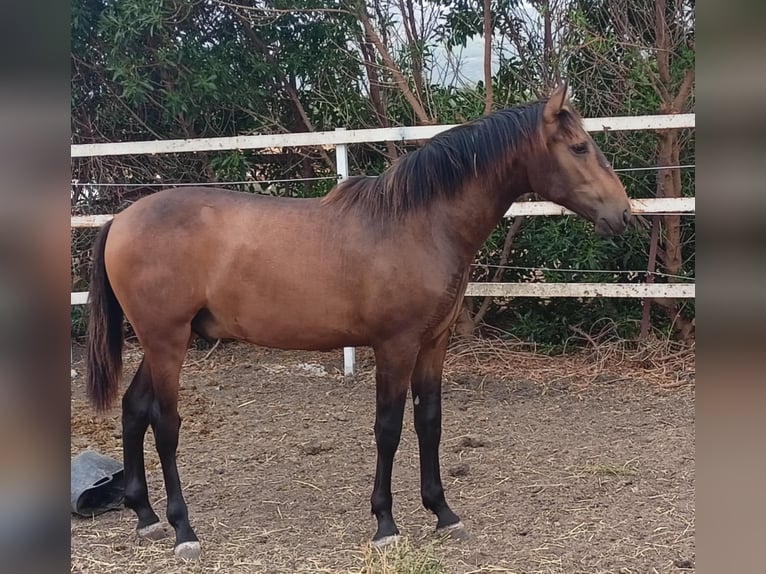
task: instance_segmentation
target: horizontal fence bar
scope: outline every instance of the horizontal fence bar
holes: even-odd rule
[[[585,298],[600,297],[627,298],[695,298],[695,284],[665,283],[630,283],[626,284],[594,283],[468,283],[466,296],[519,297],[551,298],[562,297],[581,297]]]
[[[99,227],[103,225],[114,217],[113,213],[106,215],[97,215],[75,216],[71,216],[71,228],[88,228]]]
[[[415,126],[333,131],[232,136],[228,137],[183,139],[151,141],[75,144],[71,144],[71,157],[87,157],[144,154],[182,153],[208,151],[223,151],[241,149],[260,149],[311,146],[334,146],[340,144],[354,144],[390,141],[405,141],[426,140],[458,124],[445,125]],[[587,131],[595,132],[604,131],[659,130],[695,127],[695,114],[670,114],[664,115],[584,118],[584,126]]]
[[[71,292],[70,295],[70,303],[72,306],[79,305],[83,305],[87,304],[88,292]]]
[[[683,197],[681,198],[658,198],[636,199],[631,200],[631,209],[635,214],[695,213],[695,198]],[[522,202],[512,204],[509,210],[505,213],[505,217],[555,215],[574,215],[572,211],[555,203],[546,201],[537,201],[535,202]]]
[[[633,213],[640,214],[695,213],[695,198],[682,197],[684,198],[659,198],[637,199],[630,200]],[[512,204],[511,208],[506,213],[504,217],[527,216],[562,215],[572,215],[573,212],[557,204],[546,201],[537,201],[533,202],[524,202]],[[99,227],[114,217],[113,215],[87,215],[83,216],[71,216],[71,228],[86,228]]]
[[[695,298],[695,284],[667,283],[515,283],[493,283],[481,282],[468,284],[466,296],[482,297],[486,296],[499,297],[533,297],[537,298],[578,297],[588,298],[597,297],[632,298]],[[71,305],[86,305],[88,292],[73,292],[71,296]]]

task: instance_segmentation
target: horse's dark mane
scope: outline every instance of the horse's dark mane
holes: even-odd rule
[[[458,126],[434,136],[422,148],[404,155],[378,177],[356,176],[343,181],[322,200],[324,204],[334,204],[342,209],[355,208],[376,219],[395,218],[424,206],[437,199],[452,197],[469,178],[493,176],[508,166],[513,155],[524,147],[534,150],[543,145],[542,130],[544,100],[502,110]],[[561,132],[569,132],[579,125],[579,118],[575,112],[564,111],[559,117]]]

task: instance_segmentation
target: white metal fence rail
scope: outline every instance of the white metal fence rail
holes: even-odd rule
[[[337,171],[340,179],[348,177],[348,144],[424,140],[455,126],[451,125],[424,126],[353,130],[339,128],[334,131],[284,134],[252,135],[228,137],[71,145],[71,157],[81,157],[221,151],[237,149],[265,149],[289,147],[322,146],[335,147]],[[466,296],[526,297],[626,297],[631,298],[662,297],[695,298],[695,283],[681,283],[652,284],[643,283],[469,283]],[[695,127],[695,114],[673,114],[668,115],[585,118],[584,123],[585,129],[592,132],[606,131],[657,130]],[[648,214],[695,213],[695,198],[670,198],[636,199],[631,201],[634,212]],[[504,216],[509,217],[525,215],[568,215],[573,212],[551,202],[538,201],[513,204]],[[112,215],[71,216],[72,228],[98,227],[113,217]],[[344,351],[345,372],[352,373],[354,368],[354,350],[347,347]],[[81,305],[87,302],[87,292],[72,292],[71,305]]]
[[[338,129],[334,131],[259,135],[150,141],[89,144],[75,144],[71,146],[71,157],[77,157],[177,153],[208,151],[225,151],[235,149],[263,149],[287,147],[325,146],[393,141],[412,141],[428,139],[456,125],[438,125],[353,130]],[[695,127],[695,114],[670,114],[647,116],[630,116],[584,119],[585,130],[593,132],[608,131],[657,130]]]

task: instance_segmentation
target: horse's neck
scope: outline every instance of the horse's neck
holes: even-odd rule
[[[493,230],[500,222],[510,206],[520,196],[531,191],[526,169],[520,167],[505,177],[489,177],[467,183],[464,188],[444,205],[444,223],[447,227],[447,236],[455,251],[465,262],[472,262],[477,252],[485,242]]]

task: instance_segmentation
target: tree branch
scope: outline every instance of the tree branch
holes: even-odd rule
[[[281,72],[281,70],[276,59],[270,52],[268,47],[253,29],[248,19],[240,13],[235,10],[233,11],[243,24],[243,27],[248,37],[252,43],[264,57],[266,61]],[[302,104],[298,93],[296,89],[282,73],[281,75],[280,82],[292,103],[294,108],[300,117],[307,131],[312,132],[316,131]],[[318,149],[320,155],[330,169],[334,171],[337,169],[334,162],[323,148]]]
[[[412,108],[419,121],[423,124],[433,124],[435,119],[430,118],[421,104],[409,88],[407,82],[394,62],[387,49],[374,29],[365,11],[361,10],[358,15],[367,36],[371,39],[390,71],[397,86]]]
[[[413,79],[415,86],[415,94],[422,105],[425,94],[423,76],[423,68],[420,47],[420,41],[418,35],[412,0],[399,0],[399,5],[402,17],[402,21],[409,46],[410,53],[412,61],[412,69]]]
[[[693,67],[687,69],[681,84],[672,104],[672,111],[677,112],[681,112],[686,102],[690,96],[693,84],[695,80],[695,68]]]
[[[655,28],[656,32],[655,39],[655,48],[659,78],[663,85],[668,86],[671,78],[669,61],[670,53],[670,49],[668,37],[668,29],[666,17],[666,0],[655,0]]]
[[[507,263],[509,258],[512,244],[515,237],[523,224],[525,216],[519,216],[514,218],[512,223],[507,233],[498,265],[490,282],[498,283],[502,277],[504,268]],[[492,301],[492,297],[488,296],[484,298],[479,309],[476,313],[473,318],[474,325],[477,326],[481,323]]]
[[[360,40],[360,49],[362,53],[364,66],[368,77],[370,89],[370,97],[379,126],[385,128],[389,127],[388,117],[383,102],[381,86],[375,61],[374,51],[369,37],[365,36]],[[386,144],[388,159],[392,161],[396,159],[398,155],[398,151],[393,141],[387,141]]]
[[[638,53],[636,58],[650,82],[652,88],[658,96],[664,107],[670,105],[672,97],[668,91],[667,85],[657,73],[653,70],[648,61],[640,52],[644,42],[637,41],[635,32],[628,23],[627,14],[627,5],[620,1],[614,0],[609,6],[609,12],[617,30],[624,40],[623,45],[632,47]],[[655,40],[655,50],[658,61],[658,68],[660,67],[659,60],[661,50],[657,49],[657,43]],[[663,0],[654,0],[658,2]]]

